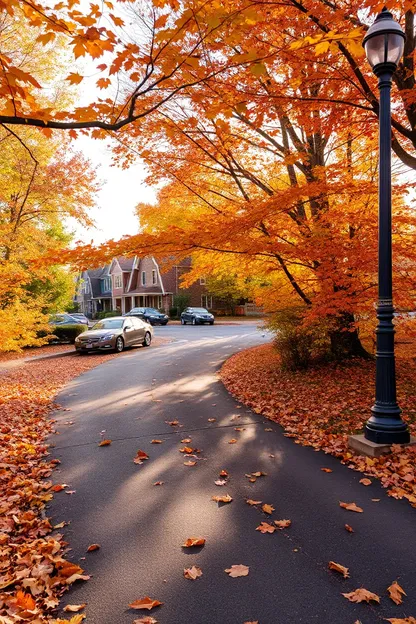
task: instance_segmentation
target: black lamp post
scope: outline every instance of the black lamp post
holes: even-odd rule
[[[384,8],[368,31],[363,42],[368,60],[378,80],[380,95],[379,136],[379,186],[378,297],[377,314],[378,322],[376,333],[377,339],[376,362],[376,400],[371,410],[372,414],[365,426],[365,438],[378,444],[409,443],[410,437],[407,425],[401,418],[401,412],[396,399],[396,388],[394,346],[394,338],[392,290],[392,241],[391,218],[391,125],[390,94],[393,74],[403,53],[405,36],[400,26],[393,18],[392,14]]]

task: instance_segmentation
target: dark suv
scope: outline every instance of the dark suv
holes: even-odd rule
[[[144,320],[152,325],[158,324],[163,325],[167,325],[169,318],[166,314],[162,313],[157,310],[153,308],[143,307],[138,307],[134,308],[124,315],[127,316],[133,316]]]

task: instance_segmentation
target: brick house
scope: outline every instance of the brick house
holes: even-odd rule
[[[222,308],[221,301],[216,299],[207,292],[205,279],[201,278],[187,288],[181,287],[181,277],[191,269],[191,259],[187,258],[167,269],[161,268],[153,256],[127,258],[120,256],[113,259],[110,265],[97,269],[85,271],[79,275],[77,293],[74,300],[79,306],[80,311],[94,318],[99,311],[118,310],[122,315],[128,312],[134,307],[153,307],[168,312],[172,306],[175,295],[184,294],[189,295],[189,306],[213,309]]]

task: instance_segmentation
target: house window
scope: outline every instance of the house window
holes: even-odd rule
[[[102,280],[101,281],[101,291],[102,293],[109,292],[111,289],[111,278],[107,277],[106,277]]]
[[[212,296],[206,295],[202,295],[201,298],[201,306],[207,309],[212,309]]]
[[[122,288],[122,275],[120,274],[116,274],[114,277],[114,287],[117,288]]]
[[[162,296],[158,296],[158,308],[161,309],[162,309],[163,306],[162,301]]]
[[[84,281],[82,284],[82,293],[87,294],[89,294],[89,285],[88,281]]]
[[[157,279],[156,270],[152,270],[152,283],[153,285],[157,284]]]
[[[144,271],[142,271],[142,285],[145,286],[146,284],[146,272]]]
[[[206,285],[206,279],[205,277],[201,277],[199,280],[199,284],[202,285]]]

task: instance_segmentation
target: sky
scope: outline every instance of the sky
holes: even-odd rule
[[[126,170],[112,166],[112,157],[111,152],[102,141],[83,136],[72,142],[74,149],[82,152],[98,169],[98,178],[105,183],[97,196],[97,205],[89,214],[96,224],[96,228],[83,228],[75,225],[75,239],[89,244],[92,240],[97,245],[109,239],[120,239],[123,235],[138,233],[138,220],[134,213],[135,206],[140,202],[153,203],[156,197],[155,190],[144,183],[146,173],[143,164],[139,163]]]

